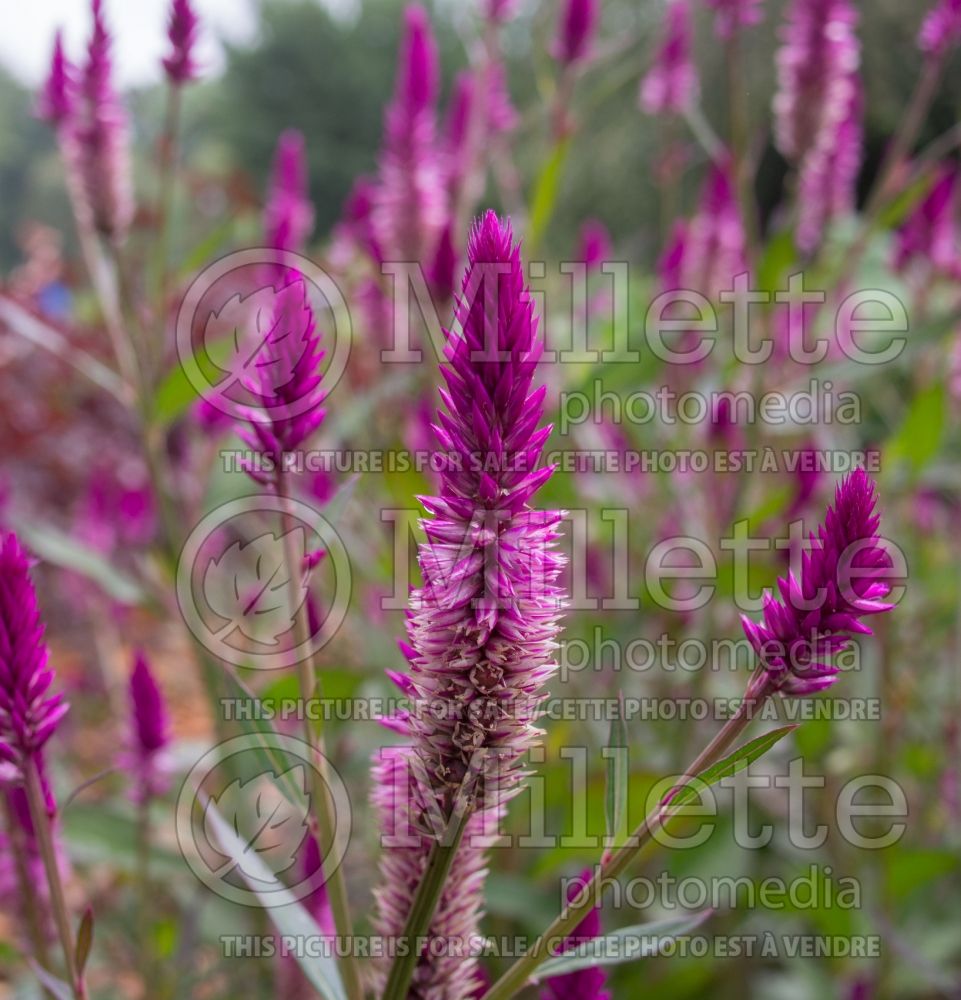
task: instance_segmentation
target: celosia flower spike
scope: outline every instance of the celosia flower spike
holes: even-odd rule
[[[793,571],[778,580],[779,599],[769,592],[765,595],[762,622],[756,623],[742,615],[742,627],[767,673],[768,688],[792,695],[808,695],[832,686],[838,678],[839,668],[830,659],[848,646],[852,634],[872,634],[861,618],[890,610],[894,606],[883,599],[890,593],[892,558],[880,540],[876,488],[865,472],[859,469],[845,478],[837,487],[834,505],[828,509],[824,523],[810,537],[811,549],[803,554],[798,576]]]
[[[405,11],[405,27],[394,97],[386,113],[385,138],[373,217],[376,236],[387,260],[417,262],[426,266],[434,252],[437,239],[445,223],[448,209],[443,184],[443,167],[436,141],[435,105],[438,79],[437,53],[429,19],[423,7],[411,4]]]
[[[642,80],[640,92],[640,105],[647,114],[683,114],[691,109],[698,99],[699,91],[699,82],[696,68],[691,57],[691,34],[690,11],[687,0],[673,0],[667,9],[663,34],[658,46],[652,66]]]
[[[0,758],[20,767],[41,749],[54,732],[69,707],[61,694],[53,695],[48,693],[55,674],[48,664],[48,650],[43,640],[43,631],[35,591],[29,575],[30,562],[14,533],[0,535]]]
[[[123,239],[131,220],[134,210],[127,130],[127,118],[113,85],[110,52],[111,40],[105,24],[102,0],[92,0],[93,28],[81,81],[76,133],[80,169],[85,197],[91,212],[94,224],[101,234],[115,240]]]
[[[173,84],[178,85],[191,81],[198,76],[198,70],[194,58],[194,48],[196,44],[199,20],[189,0],[172,0],[168,25],[168,37],[171,48],[169,55],[163,59],[163,65],[168,78]]]
[[[169,719],[165,700],[144,654],[138,650],[129,684],[129,692],[133,723],[131,745],[122,763],[134,778],[134,791],[138,801],[144,801],[163,791],[166,781],[166,765],[163,754],[170,741]]]
[[[778,89],[774,101],[776,144],[781,153],[799,167],[798,197],[799,209],[798,245],[805,253],[815,250],[827,221],[853,207],[856,180],[861,158],[861,129],[862,97],[859,77],[860,45],[855,32],[857,12],[850,0],[791,0],[782,32],[783,43],[777,55]]]
[[[58,129],[70,121],[74,109],[75,95],[74,69],[66,57],[63,46],[62,32],[58,29],[55,38],[48,76],[39,98],[37,111],[40,118]]]
[[[551,52],[557,60],[567,65],[571,65],[587,57],[596,29],[599,12],[599,0],[564,0],[558,27],[558,33]]]
[[[392,676],[412,708],[385,721],[388,727],[411,738],[412,745],[384,754],[375,767],[375,794],[385,833],[404,838],[384,851],[375,925],[384,935],[400,935],[434,841],[417,819],[429,815],[447,816],[465,791],[474,809],[431,924],[430,937],[475,941],[483,897],[485,837],[511,794],[521,788],[520,760],[540,735],[536,725],[545,682],[553,674],[562,599],[557,580],[563,558],[553,549],[562,513],[534,511],[528,504],[553,470],[537,466],[551,427],[539,427],[546,389],[531,387],[543,347],[511,226],[490,211],[473,226],[468,243],[468,263],[456,309],[455,332],[448,332],[441,411],[434,429],[441,459],[439,495],[421,499],[431,517],[422,522],[427,537],[418,554],[424,585],[411,593],[407,643],[400,645],[410,664],[410,674]],[[409,996],[419,998],[469,996],[476,984],[476,958],[440,949],[441,959],[418,965]]]
[[[267,247],[301,253],[314,226],[314,212],[308,189],[308,171],[305,139],[300,131],[288,130],[281,134],[276,147],[267,197],[264,221],[264,237]]]

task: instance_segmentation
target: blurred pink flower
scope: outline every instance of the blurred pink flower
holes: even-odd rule
[[[197,39],[199,20],[189,0],[172,0],[168,24],[168,37],[171,48],[170,52],[162,61],[168,79],[173,83],[179,85],[197,78],[198,70],[194,57],[194,49]]]
[[[275,153],[264,215],[264,239],[268,247],[302,253],[314,224],[314,209],[309,197],[306,146],[303,134],[296,130],[286,130],[279,138]]]
[[[923,20],[918,37],[918,45],[922,52],[933,59],[940,59],[961,40],[961,0],[938,0]]]
[[[699,98],[699,79],[691,54],[691,44],[692,32],[690,10],[687,0],[673,0],[666,9],[665,21],[653,63],[641,82],[640,105],[647,114],[683,114],[691,109]]]
[[[860,45],[855,32],[857,12],[850,0],[791,0],[781,32],[782,45],[777,54],[778,90],[773,101],[776,147],[799,169],[797,242],[803,252],[816,249],[828,220],[853,209],[857,176],[861,161],[862,124],[862,97],[859,77]]]
[[[79,170],[84,194],[95,227],[104,236],[115,241],[123,241],[133,217],[134,207],[127,115],[112,82],[111,39],[104,20],[103,0],[92,0],[93,30],[88,47],[86,63],[82,70],[76,116],[72,131],[76,138]]]
[[[420,262],[424,267],[432,258],[438,238],[446,220],[448,208],[443,182],[443,169],[436,136],[435,106],[438,82],[437,53],[429,18],[423,7],[411,4],[405,11],[405,27],[394,97],[386,113],[385,137],[372,219],[378,243],[388,261]]]

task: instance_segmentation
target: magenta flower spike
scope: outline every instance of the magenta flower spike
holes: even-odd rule
[[[128,139],[127,117],[113,84],[110,52],[111,40],[104,18],[102,0],[92,0],[93,29],[81,78],[76,129],[79,165],[84,193],[95,226],[102,235],[118,241],[123,239],[132,219],[134,208]]]
[[[607,976],[603,968],[593,967],[546,979],[540,993],[540,1000],[611,1000],[611,994],[606,988]],[[602,934],[600,911],[596,906],[589,911],[570,937],[565,942],[563,951],[567,951],[598,937]],[[588,868],[568,887],[567,896],[570,902],[589,882],[593,873]]]
[[[43,630],[35,592],[29,574],[30,561],[13,532],[0,536],[0,760],[5,760],[22,769],[27,760],[35,756],[53,734],[69,707],[61,694],[49,694],[54,674],[48,663],[48,650],[43,640]]]
[[[763,0],[707,0],[708,5],[715,10],[715,32],[720,39],[728,40],[734,37],[741,29],[760,23],[763,15],[761,8]]]
[[[961,0],[938,0],[923,20],[919,33],[917,42],[920,49],[928,58],[940,60],[961,41]]]
[[[588,57],[595,32],[600,10],[599,0],[564,0],[558,27],[558,33],[552,47],[552,54],[560,62],[566,65],[572,65]]]
[[[130,677],[129,692],[133,724],[131,746],[122,763],[134,779],[134,790],[137,801],[145,801],[164,791],[167,776],[164,752],[170,742],[169,719],[165,700],[143,652],[138,650]]]
[[[199,74],[194,55],[199,23],[198,17],[189,0],[172,0],[168,24],[168,37],[170,44],[170,53],[162,60],[167,77],[173,85],[181,85],[197,78]]]
[[[261,484],[277,487],[284,462],[284,457],[302,445],[324,420],[321,362],[324,356],[312,307],[309,302],[306,281],[302,278],[293,278],[276,292],[269,328],[265,333],[250,377],[244,385],[256,398],[258,405],[245,411],[247,422],[238,427],[238,434],[253,451],[270,459],[269,472],[254,465],[247,468],[248,475]]]
[[[448,332],[442,403],[434,429],[441,461],[439,495],[421,499],[430,517],[422,522],[427,537],[418,554],[424,585],[411,593],[404,653],[410,664],[410,674],[389,673],[412,708],[385,720],[385,725],[411,739],[410,745],[385,752],[375,766],[375,798],[385,834],[404,837],[402,844],[384,849],[375,925],[386,935],[401,934],[433,842],[418,822],[431,809],[447,816],[465,782],[475,806],[431,925],[430,936],[475,939],[482,906],[485,835],[521,782],[521,759],[541,734],[536,725],[544,685],[553,673],[562,598],[557,581],[563,558],[553,549],[562,513],[534,511],[528,503],[554,470],[536,467],[551,427],[540,427],[546,390],[531,388],[543,347],[510,224],[489,211],[473,225],[468,242],[468,263],[456,309],[456,332]],[[476,978],[476,960],[450,951],[416,969],[411,997],[469,996]]]
[[[699,78],[691,55],[692,33],[690,9],[687,0],[672,0],[666,11],[664,27],[651,67],[642,79],[639,98],[642,109],[650,115],[669,114],[682,115],[695,105],[699,96]]]
[[[863,470],[856,470],[837,486],[834,505],[828,508],[825,521],[810,538],[811,548],[802,555],[799,575],[792,571],[778,580],[779,598],[768,592],[764,598],[763,622],[757,623],[742,615],[742,626],[767,674],[767,688],[788,695],[809,695],[828,688],[838,680],[839,670],[830,659],[848,646],[852,634],[872,634],[861,618],[891,610],[893,605],[883,600],[890,592],[891,557],[880,539],[875,485]]]
[[[62,31],[57,30],[55,37],[49,72],[38,101],[37,113],[40,118],[58,130],[70,122],[74,111],[76,96],[75,92],[76,84],[74,68],[66,57],[63,46]]]
[[[717,164],[712,166],[703,184],[698,210],[693,218],[676,224],[670,241],[658,264],[661,290],[689,289],[696,291],[716,302],[721,291],[731,288],[734,277],[748,270],[745,237],[729,168]]]
[[[440,496],[421,499],[432,519],[423,522],[427,538],[419,557],[425,585],[412,593],[408,635],[411,651],[411,679],[420,698],[449,700],[454,710],[445,718],[411,718],[415,745],[428,769],[448,791],[461,783],[476,749],[498,751],[506,786],[519,781],[515,765],[540,733],[533,724],[543,685],[554,670],[553,656],[562,601],[556,581],[563,561],[553,549],[561,514],[533,511],[527,504],[554,469],[536,467],[551,426],[540,427],[545,389],[531,390],[535,369],[543,348],[510,225],[489,211],[472,229],[468,245],[468,263],[455,316],[463,333],[449,335],[442,401],[435,433],[448,462],[442,472]]]
[[[429,18],[423,7],[411,4],[405,11],[405,27],[394,97],[386,112],[385,136],[373,220],[378,243],[383,249],[386,260],[416,262],[426,266],[433,255],[438,237],[446,221],[448,209],[443,182],[444,169],[436,138],[436,104],[438,81],[437,53]]]
[[[930,269],[943,275],[956,276],[961,268],[955,216],[957,170],[953,166],[946,164],[940,168],[928,193],[914,208],[898,231],[895,243],[893,265],[898,272],[903,273],[917,263],[926,272]]]
[[[862,97],[859,77],[860,45],[855,32],[857,12],[850,0],[791,0],[781,34],[782,44],[777,55],[778,89],[773,102],[776,144],[781,153],[798,167],[798,246],[807,253],[816,248],[828,220],[853,208],[855,185],[861,157],[861,129]]]
[[[313,229],[314,221],[314,209],[309,197],[306,143],[302,133],[296,130],[287,130],[281,134],[276,147],[267,197],[264,220],[264,237],[266,245],[271,248],[301,253]]]

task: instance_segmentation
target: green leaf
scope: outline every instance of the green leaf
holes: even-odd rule
[[[194,402],[200,398],[198,392],[187,376],[184,365],[178,361],[159,384],[153,397],[153,416],[162,424],[166,426],[171,424],[185,413]],[[232,337],[224,336],[201,345],[194,355],[194,363],[211,383],[216,379],[218,370],[223,370],[232,348]]]
[[[618,710],[611,722],[608,741],[604,755],[607,760],[606,803],[607,837],[610,845],[614,845],[627,837],[627,808],[629,773],[628,735],[624,714],[623,692],[618,691]]]
[[[205,815],[213,828],[223,850],[235,862],[251,889],[264,904],[264,911],[282,936],[300,940],[321,938],[322,932],[312,917],[288,890],[269,892],[269,906],[257,884],[269,885],[276,881],[274,874],[262,863],[256,853],[248,851],[244,839],[237,834],[211,803],[205,804]],[[308,980],[327,1000],[347,1000],[336,964],[331,957],[301,954],[301,949],[296,949],[294,956]],[[280,899],[286,900],[278,905]]]
[[[290,772],[289,763],[260,737],[274,737],[280,735],[269,720],[270,713],[258,698],[233,672],[225,670],[224,674],[228,688],[228,696],[236,702],[246,702],[244,711],[237,712],[237,723],[246,735],[257,738],[257,745],[251,749],[265,771],[272,772],[277,778],[279,790],[289,802],[297,804],[303,800],[302,790],[298,788]]]
[[[655,956],[668,944],[677,938],[688,934],[706,921],[714,911],[708,909],[695,914],[627,927],[582,943],[572,950],[545,962],[539,967],[535,975],[537,981],[593,967],[615,965]]]
[[[112,598],[124,605],[133,606],[145,603],[146,595],[138,582],[115,567],[99,553],[49,524],[36,525],[24,520],[17,519],[16,530],[31,551],[39,558],[54,565],[72,570],[95,582]]]
[[[75,958],[78,975],[82,976],[92,947],[94,928],[94,918],[92,909],[89,905],[83,914],[76,938]]]
[[[889,443],[886,455],[891,462],[907,462],[915,475],[919,474],[936,455],[942,442],[947,423],[945,418],[947,401],[944,383],[934,383],[917,394],[912,401],[901,427]]]
[[[740,747],[696,776],[691,784],[684,787],[670,802],[672,810],[696,798],[703,789],[739,772],[761,757],[784,737],[798,728],[798,724],[792,724],[771,731],[756,738]]]
[[[527,239],[527,255],[531,255],[539,244],[552,215],[558,194],[563,167],[569,150],[569,139],[563,139],[555,145],[551,155],[545,163],[537,180],[532,198]]]
[[[785,288],[785,281],[796,258],[794,235],[791,230],[783,230],[772,237],[767,243],[758,266],[758,280],[757,289],[772,294]]]

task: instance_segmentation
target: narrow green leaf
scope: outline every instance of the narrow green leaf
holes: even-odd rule
[[[608,742],[603,755],[607,760],[606,801],[606,814],[608,842],[612,847],[627,837],[627,807],[629,772],[629,748],[627,728],[624,716],[624,706],[623,693],[618,690],[618,710],[611,722]]]
[[[205,804],[205,812],[225,853],[234,861],[250,887],[264,905],[264,911],[282,936],[303,940],[320,938],[324,934],[310,915],[288,890],[270,891],[268,903],[257,885],[269,885],[276,881],[274,874],[262,863],[256,853],[248,850],[244,841],[218,812],[211,802]],[[308,980],[327,1000],[346,1000],[346,996],[336,964],[330,956],[301,954],[302,949],[296,949],[294,956]]]
[[[535,975],[538,981],[588,968],[621,964],[655,956],[668,944],[677,938],[688,934],[706,921],[714,911],[707,909],[692,915],[626,927],[581,943],[569,952],[545,962],[539,967]]]
[[[946,418],[947,395],[943,383],[936,382],[917,394],[912,401],[901,426],[889,443],[887,451],[887,459],[893,462],[902,461],[907,463],[915,474],[920,473],[935,456],[941,444],[947,424]]]
[[[760,736],[743,745],[698,775],[691,785],[686,786],[669,802],[672,809],[682,805],[696,798],[703,789],[739,772],[761,757],[784,737],[798,728],[798,724],[792,724],[771,731]]]
[[[70,569],[95,582],[110,596],[120,603],[129,606],[143,604],[147,598],[139,583],[111,564],[97,552],[49,524],[32,524],[25,520],[17,519],[16,529],[31,551],[39,558],[60,567]]]
[[[82,976],[92,947],[94,928],[94,918],[92,908],[88,905],[83,914],[77,934],[75,950],[75,958],[78,975]]]
[[[545,163],[537,180],[531,202],[530,219],[527,237],[527,252],[529,256],[539,244],[545,232],[553,212],[559,190],[563,167],[569,150],[569,139],[564,139],[556,144],[551,155]]]

